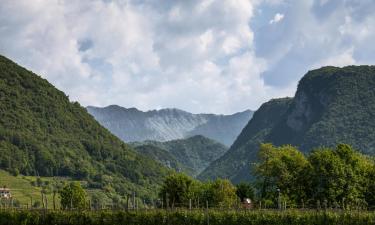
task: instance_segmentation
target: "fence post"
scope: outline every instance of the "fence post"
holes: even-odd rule
[[[192,201],[193,200],[189,199],[189,209],[191,212],[192,208]]]
[[[209,225],[209,205],[207,200],[206,202],[206,211],[207,225]]]
[[[135,193],[133,190],[133,204],[131,205],[134,207],[132,207],[134,211],[136,208],[136,202],[135,197]]]

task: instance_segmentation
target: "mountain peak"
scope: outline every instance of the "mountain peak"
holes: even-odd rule
[[[375,66],[348,66],[343,68],[333,67],[324,67],[320,69],[309,71],[300,81],[294,98],[275,99],[263,104],[255,113],[253,117],[243,130],[226,154],[215,162],[201,174],[199,178],[206,179],[216,177],[226,177],[236,182],[245,179],[250,179],[250,164],[256,160],[259,144],[267,142],[276,145],[292,144],[304,152],[308,152],[317,147],[324,146],[331,147],[341,143],[349,144],[366,154],[375,155],[375,131],[372,127],[375,127]]]

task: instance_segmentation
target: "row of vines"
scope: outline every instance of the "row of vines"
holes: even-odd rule
[[[128,225],[295,225],[299,224],[310,225],[328,225],[332,224],[339,225],[362,225],[375,224],[375,212],[337,211],[302,211],[298,210],[282,211],[270,211],[266,210],[254,211],[216,211],[212,210],[208,211],[167,211],[163,210],[135,211],[128,212],[122,211],[110,211],[106,212],[100,211],[83,212],[63,211],[26,211],[4,210],[0,212],[0,225],[121,225],[119,224]]]

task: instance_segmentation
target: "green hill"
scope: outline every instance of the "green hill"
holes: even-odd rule
[[[334,147],[339,143],[346,143],[366,154],[375,155],[375,66],[349,66],[344,68],[326,67],[308,72],[300,81],[294,98],[278,99],[263,104],[255,114],[226,154],[216,161],[199,176],[202,180],[217,177],[226,177],[235,182],[245,179],[250,179],[251,163],[255,162],[259,144],[263,142],[269,142],[276,145],[291,144],[306,152],[320,146]]]
[[[100,188],[124,194],[137,190],[139,195],[148,195],[161,183],[163,178],[169,171],[160,164],[137,153],[100,125],[95,120],[86,110],[77,103],[71,103],[65,94],[37,75],[21,67],[4,57],[0,55],[0,168],[15,174],[47,176],[65,176],[87,181],[89,187]]]
[[[198,135],[185,139],[181,139],[164,142],[149,141],[137,143],[132,143],[135,149],[161,162],[165,165],[178,171],[182,171],[190,175],[195,176],[208,167],[210,163],[217,159],[227,151],[227,147],[215,141],[200,135]]]
[[[189,168],[178,161],[168,150],[156,145],[147,142],[139,145],[138,146],[134,146],[134,149],[138,152],[143,155],[145,155],[161,163],[165,166],[174,170],[178,172],[183,172],[190,175],[194,174],[194,173],[191,168]]]

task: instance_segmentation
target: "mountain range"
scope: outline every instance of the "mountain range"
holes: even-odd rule
[[[371,155],[375,155],[375,66],[348,66],[343,68],[331,67],[324,67],[320,69],[309,71],[300,81],[294,98],[274,99],[264,104],[259,108],[228,151],[200,174],[199,178],[204,180],[219,177],[228,178],[235,182],[252,179],[251,171],[252,165],[256,163],[258,150],[260,143],[271,143],[275,145],[281,145],[290,144],[296,146],[305,153],[309,152],[315,148],[326,146],[331,147],[341,143],[349,144],[363,153]]]
[[[167,109],[155,110],[144,112],[134,108],[124,108],[116,105],[113,105],[103,108],[89,106],[87,109],[89,113],[95,117],[97,121],[125,142],[131,142],[151,140],[158,141],[168,141],[178,139],[182,139],[197,135],[202,135],[219,142],[227,146],[230,146],[247,123],[252,116],[253,112],[248,110],[230,115],[200,114],[194,114],[177,109]]]
[[[288,144],[294,145],[305,153],[324,146],[331,147],[341,143],[349,144],[360,151],[371,156],[375,156],[375,66],[324,67],[320,69],[310,71],[300,80],[295,96],[291,98],[272,99],[264,104],[252,115],[251,110],[231,115],[193,114],[177,109],[166,109],[143,112],[134,108],[128,109],[117,106],[111,106],[104,108],[89,107],[85,109],[76,102],[71,102],[65,94],[37,75],[0,55],[0,168],[15,174],[42,176],[62,176],[85,181],[88,188],[95,188],[123,194],[130,193],[137,189],[137,195],[144,196],[154,195],[166,175],[172,172],[169,168],[179,171],[183,171],[202,180],[213,179],[218,177],[227,178],[236,183],[252,179],[251,168],[257,161],[258,148],[261,143],[271,143],[278,146]],[[128,145],[119,139],[130,141],[140,141]],[[222,144],[231,145],[229,150]]]
[[[164,142],[150,141],[130,143],[137,151],[154,159],[160,162],[166,166],[180,172],[184,172],[192,176],[196,176],[210,165],[210,163],[214,161],[224,154],[229,149],[224,145],[201,135],[197,135],[186,139],[180,139]]]

